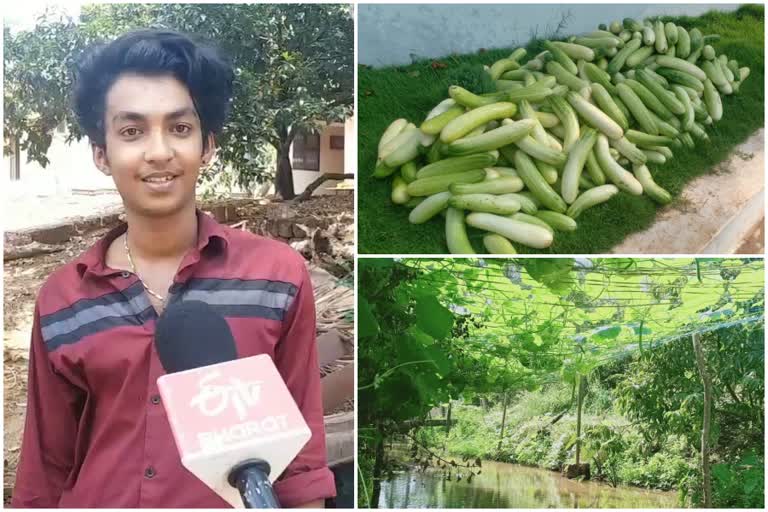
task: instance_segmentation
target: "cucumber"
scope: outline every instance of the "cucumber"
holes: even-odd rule
[[[415,125],[409,124],[405,129],[388,143],[383,150],[386,154],[383,158],[383,163],[390,168],[396,168],[417,157],[419,153],[419,149],[422,133]]]
[[[405,204],[411,199],[407,192],[407,184],[405,180],[400,176],[395,176],[392,182],[391,201],[395,204]]]
[[[716,55],[714,48],[710,45],[705,45],[703,48],[702,52],[702,56],[705,60],[710,61],[714,59],[715,59]]]
[[[632,174],[617,163],[610,154],[608,140],[604,136],[600,135],[597,140],[595,148],[595,153],[598,163],[608,179],[618,187],[623,190],[633,195],[641,195],[643,191],[642,185],[635,178]]]
[[[637,179],[642,185],[643,191],[653,200],[661,204],[668,204],[672,199],[670,193],[655,183],[648,168],[644,165],[635,165],[633,168],[634,174]]]
[[[676,56],[680,58],[685,59],[690,55],[691,51],[691,43],[690,36],[688,32],[685,28],[681,26],[677,26],[677,35]]]
[[[568,152],[578,139],[580,135],[580,129],[578,119],[575,112],[569,103],[562,97],[554,96],[547,99],[547,103],[551,106],[556,116],[559,120],[564,129],[563,147],[563,151]]]
[[[544,41],[544,46],[550,53],[555,62],[559,63],[562,68],[572,75],[576,75],[578,71],[576,64],[564,51],[549,41]]]
[[[649,110],[665,120],[672,118],[674,115],[651,91],[639,82],[634,80],[628,79],[624,84],[631,88]]]
[[[539,226],[511,219],[507,217],[486,213],[471,213],[466,218],[466,223],[476,228],[502,235],[510,240],[533,248],[542,249],[549,247],[552,243],[553,239],[553,234],[547,230]]]
[[[446,220],[445,224],[446,240],[448,249],[451,254],[476,254],[470,242],[467,234],[464,215],[463,211],[455,208],[449,207],[446,212]]]
[[[624,65],[628,57],[634,52],[639,49],[642,44],[642,41],[637,39],[632,39],[631,41],[627,42],[625,46],[612,58],[608,65],[607,72],[612,76],[620,71]]]
[[[565,165],[562,176],[561,195],[563,200],[569,204],[574,202],[578,194],[578,185],[580,177],[588,156],[594,145],[597,139],[597,132],[592,128],[585,128],[581,133],[580,137],[568,155],[568,159]]]
[[[383,159],[386,154],[382,154],[382,150],[398,135],[406,128],[409,123],[406,119],[400,118],[392,122],[385,130],[380,139],[378,146],[378,158]]]
[[[491,78],[494,80],[498,79],[503,73],[507,71],[516,69],[520,67],[520,64],[516,60],[505,58],[506,59],[501,59],[493,63],[489,71]]]
[[[443,159],[425,166],[420,169],[416,175],[417,179],[457,173],[474,169],[478,169],[488,167],[494,165],[497,160],[496,156],[489,152],[484,153]]]
[[[463,106],[456,104],[444,112],[428,120],[425,120],[420,127],[421,131],[426,134],[437,135],[452,120],[462,115],[465,111]]]
[[[652,135],[631,129],[626,132],[625,137],[631,142],[640,146],[665,145],[670,145],[674,142],[671,137],[659,135]]]
[[[563,214],[547,210],[539,210],[534,216],[542,220],[557,231],[570,232],[575,231],[577,227],[577,224],[575,220],[568,216]]]
[[[653,50],[653,46],[655,42],[655,32],[652,27],[644,26],[642,32],[642,36],[643,44],[649,47]]]
[[[689,96],[681,86],[673,84],[672,89],[680,102],[684,104],[686,111],[681,121],[682,123],[682,131],[689,131],[694,123],[695,117],[694,111]]]
[[[496,149],[518,141],[529,134],[536,125],[540,126],[536,120],[524,119],[519,121],[515,121],[511,123],[489,131],[477,136],[461,138],[445,146],[443,150],[446,155],[456,156],[457,155],[466,155],[484,152]]]
[[[556,114],[542,111],[536,111],[536,117],[541,124],[545,128],[551,128],[560,124],[560,119]]]
[[[591,61],[595,60],[595,52],[592,48],[578,44],[555,41],[550,45],[557,47],[572,59],[578,60]]]
[[[390,167],[384,164],[384,162],[378,159],[372,176],[379,179],[387,177],[391,175],[397,171],[397,167]]]
[[[675,83],[689,87],[699,92],[703,92],[703,82],[697,78],[685,72],[680,71],[667,68],[659,68],[655,71],[662,76],[668,79],[671,83]]]
[[[684,114],[685,110],[684,105],[677,100],[677,98],[653,78],[649,71],[645,70],[638,70],[637,75],[638,81],[664,105],[672,114],[679,115]]]
[[[490,254],[517,254],[517,252],[509,240],[500,235],[493,233],[483,236],[483,243],[485,247]]]
[[[515,198],[521,205],[521,210],[525,213],[531,214],[535,214],[541,204],[530,191],[524,191],[524,192],[505,194],[507,196]]]
[[[612,21],[609,26],[609,29],[611,33],[617,35],[622,32],[622,27],[623,29],[621,22],[617,21]]]
[[[400,170],[402,177],[406,184],[416,180],[417,178],[418,167],[415,160],[413,160],[403,165]]]
[[[610,138],[619,138],[623,136],[623,129],[617,122],[604,112],[577,94],[569,92],[566,97],[568,101],[574,108],[579,115],[586,120],[588,124],[605,134]]]
[[[420,178],[409,184],[407,190],[409,195],[415,197],[432,195],[440,192],[447,191],[452,184],[457,183],[475,183],[483,180],[485,173],[484,169],[477,169],[463,172],[430,177]]]
[[[487,179],[483,181],[475,183],[455,183],[448,188],[452,193],[457,195],[464,194],[492,194],[499,195],[522,191],[525,183],[517,176],[503,176],[495,179]],[[486,168],[486,174],[493,168]]]
[[[567,71],[559,62],[551,61],[547,63],[546,68],[547,72],[555,77],[558,83],[566,86],[570,89],[577,92],[588,86],[588,82],[581,79]]]
[[[685,60],[676,57],[658,56],[656,60],[660,66],[673,69],[684,72],[702,81],[707,78],[706,74],[697,66]]]
[[[482,106],[461,115],[453,119],[444,127],[440,133],[440,140],[445,143],[450,143],[462,137],[477,128],[493,120],[507,118],[511,118],[517,112],[517,108],[515,104],[506,102],[501,102],[488,105]]]
[[[634,19],[628,17],[623,19],[623,28],[631,32],[636,32],[642,30],[643,25]]]
[[[524,151],[517,151],[515,154],[515,163],[516,169],[520,177],[526,186],[541,203],[541,204],[554,211],[561,212],[565,212],[567,208],[566,204],[563,200],[544,179],[529,156]]]
[[[627,58],[625,63],[628,68],[634,68],[651,56],[652,56],[654,52],[654,48],[651,46],[645,46],[640,48],[634,52]]]
[[[596,205],[607,201],[620,191],[615,185],[606,184],[590,189],[581,194],[573,204],[568,208],[567,215],[572,218],[577,218],[583,211]]]
[[[634,144],[624,137],[620,139],[613,139],[609,141],[612,147],[616,149],[620,154],[624,156],[633,163],[640,164],[647,162],[647,158],[643,152]]]
[[[642,149],[647,158],[647,162],[659,165],[663,165],[666,161],[666,157],[661,153],[652,150]]]
[[[555,150],[534,140],[531,136],[527,136],[515,142],[515,145],[523,151],[531,156],[531,157],[559,168],[565,164],[567,157],[563,152]],[[519,174],[520,170],[521,169],[517,168]]]
[[[622,83],[617,86],[619,96],[630,111],[635,119],[644,131],[653,135],[658,135],[658,129],[649,114],[647,109],[640,99],[628,85]]]
[[[667,41],[666,34],[663,22],[659,20],[654,22],[655,41],[654,46],[657,52],[661,54],[666,53],[669,47]]]
[[[691,52],[695,52],[703,48],[704,44],[703,34],[701,32],[698,28],[694,28],[689,32],[690,36],[690,48]]]
[[[668,22],[664,25],[666,38],[669,46],[672,47],[676,45],[678,41],[678,28],[673,22]]]
[[[421,224],[426,222],[437,215],[447,207],[451,194],[450,192],[445,191],[427,197],[417,205],[411,211],[409,215],[409,222],[413,224]]]
[[[586,163],[587,173],[591,181],[596,185],[600,185],[605,184],[606,180],[605,175],[597,160],[595,155],[595,151],[594,146],[592,150],[588,155]]]
[[[604,49],[617,48],[621,42],[620,38],[610,37],[576,37],[573,42],[578,45],[584,46],[590,48],[595,49],[599,48]]]
[[[723,112],[721,99],[719,94],[710,80],[708,79],[704,81],[704,99],[707,110],[709,114],[714,121],[718,121],[722,118]]]
[[[522,222],[525,222],[530,224],[539,226],[545,229],[550,232],[554,236],[555,231],[548,223],[541,219],[535,216],[530,215],[520,212],[512,215],[508,218]]]
[[[466,194],[454,195],[449,201],[449,206],[458,209],[507,215],[518,212],[521,208],[520,203],[513,197],[479,193],[472,194]]]
[[[611,82],[611,78],[609,74],[592,63],[584,63],[584,70],[590,82],[594,82],[599,84],[609,92],[613,94],[615,93],[615,86]]]

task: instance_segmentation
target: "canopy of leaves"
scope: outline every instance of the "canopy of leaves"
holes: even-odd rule
[[[5,92],[4,97],[6,117],[5,150],[9,151],[14,136],[31,159],[47,166],[46,153],[51,142],[50,131],[64,121],[75,139],[82,137],[68,108],[72,64],[80,51],[93,42],[110,40],[130,30],[141,28],[167,28],[199,36],[214,43],[233,59],[236,72],[235,95],[230,118],[220,138],[219,169],[229,165],[237,171],[241,186],[267,181],[275,174],[263,155],[266,143],[285,152],[298,130],[317,130],[318,123],[342,120],[350,115],[353,104],[353,21],[350,5],[345,4],[94,4],[83,7],[79,20],[72,20],[51,10],[41,17],[33,30],[13,33],[6,27],[4,31]]]

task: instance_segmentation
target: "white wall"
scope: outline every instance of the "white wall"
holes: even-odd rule
[[[338,123],[332,123],[321,132],[320,139],[320,156],[319,171],[309,171],[298,169],[293,169],[294,187],[295,194],[299,194],[322,174],[327,173],[355,173],[355,166],[350,163],[355,162],[354,133],[354,123],[352,119],[347,119],[344,124]],[[330,137],[332,136],[345,136],[345,145],[344,150],[330,149]],[[328,193],[328,189],[333,187],[339,182],[329,180],[322,184],[313,194],[319,194]]]
[[[358,25],[359,63],[377,67],[408,64],[416,59],[441,57],[454,53],[475,53],[481,48],[506,48],[526,44],[535,33],[540,37],[551,35],[565,14],[571,13],[562,35],[578,34],[596,29],[598,24],[630,17],[641,19],[654,15],[699,15],[709,10],[736,10],[739,4],[624,4],[617,2],[613,4],[429,4],[359,4]]]

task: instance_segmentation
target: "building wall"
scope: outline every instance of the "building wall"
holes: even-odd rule
[[[512,5],[496,4],[470,4],[360,4],[358,9],[359,63],[376,67],[408,64],[417,59],[444,57],[453,53],[475,53],[481,48],[507,48],[526,44],[533,36],[548,37],[554,32],[561,20],[568,18],[561,35],[577,34],[595,30],[598,24],[630,17],[638,19],[656,15],[699,15],[712,9],[729,11],[739,8],[738,4],[626,4],[617,2],[612,4],[519,4]]]
[[[354,173],[354,168],[349,166],[349,161],[353,160],[354,147],[350,146],[354,143],[354,137],[348,134],[353,131],[354,124],[352,119],[348,119],[344,124],[334,123],[325,127],[320,136],[320,160],[319,171],[308,171],[295,168],[293,172],[294,182],[294,190],[296,194],[300,194],[311,183],[324,173]],[[330,136],[345,136],[345,150],[339,150],[330,148]],[[336,181],[327,181],[316,190],[315,194],[329,193],[327,189],[335,186]]]

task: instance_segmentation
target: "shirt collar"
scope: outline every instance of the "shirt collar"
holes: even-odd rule
[[[123,272],[106,266],[106,253],[111,243],[118,237],[125,233],[127,229],[127,223],[122,223],[111,230],[94,245],[76,260],[76,268],[82,280],[89,274],[99,277],[103,277]],[[213,218],[198,209],[196,213],[198,221],[198,234],[196,250],[200,253],[211,244],[212,240],[217,239],[219,250],[226,250],[229,245],[229,238],[225,228]]]

